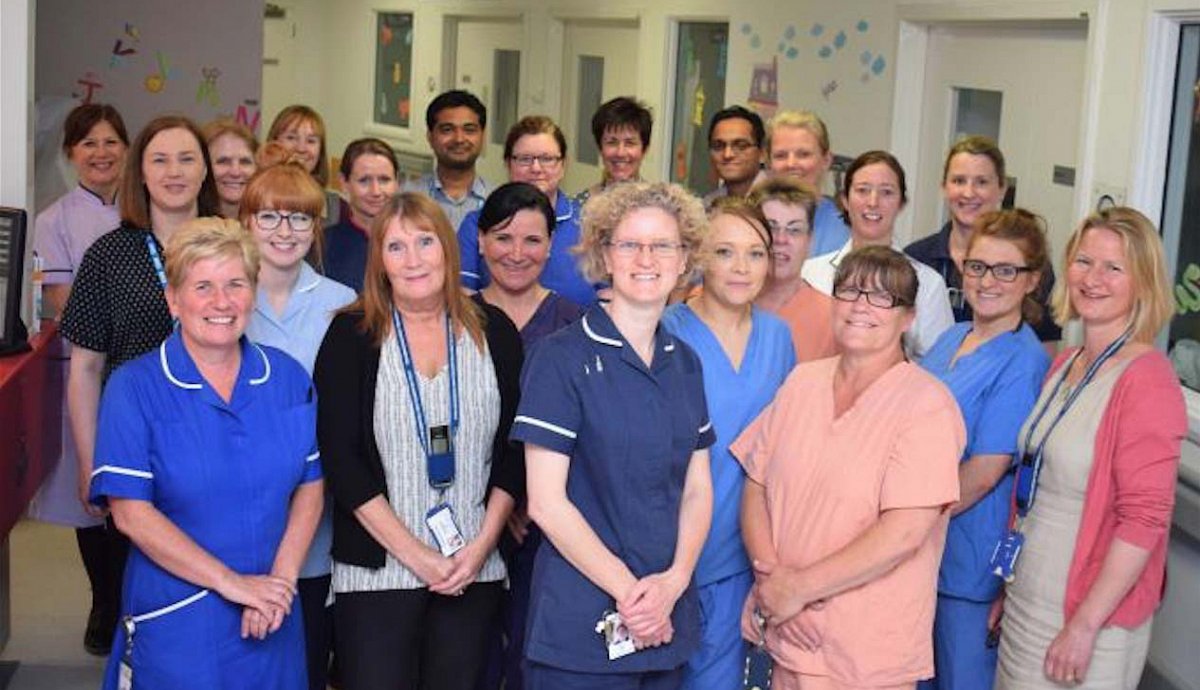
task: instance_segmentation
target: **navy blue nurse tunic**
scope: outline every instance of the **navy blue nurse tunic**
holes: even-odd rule
[[[315,438],[315,401],[308,375],[298,362],[276,349],[241,340],[241,367],[228,404],[204,381],[176,331],[157,349],[117,369],[104,389],[99,415],[91,500],[102,506],[111,498],[147,500],[206,551],[240,574],[269,574],[287,523],[291,497],[299,485],[322,478]],[[122,615],[136,619],[132,657],[134,687],[185,689],[306,689],[303,634],[297,602],[279,630],[263,640],[240,639],[242,607],[166,571],[134,545],[130,552],[123,585]],[[103,687],[107,690],[117,688],[117,666],[128,644],[123,626],[119,624]]]
[[[661,328],[656,333],[652,364],[647,367],[600,306],[593,306],[580,320],[543,339],[532,352],[523,372],[521,400],[510,438],[565,454],[570,458],[566,494],[604,544],[639,578],[668,569],[673,561],[678,534],[681,497],[692,452],[711,446],[715,438],[707,412],[700,361],[688,346]],[[606,610],[617,610],[612,598],[569,564],[548,540],[544,540],[534,566],[525,657],[534,662],[570,671],[625,674],[674,669],[685,663],[699,642],[699,613],[694,585],[690,585],[675,605],[671,618],[674,630],[673,642],[609,661],[603,637],[594,628]]]

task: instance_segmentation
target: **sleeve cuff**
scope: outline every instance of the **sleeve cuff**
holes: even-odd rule
[[[149,472],[111,465],[103,465],[93,470],[88,502],[101,506],[106,506],[110,497],[153,501],[153,474]]]
[[[556,424],[541,419],[526,415],[517,415],[514,420],[510,439],[546,448],[553,451],[569,455],[573,449],[576,439],[576,432]]]

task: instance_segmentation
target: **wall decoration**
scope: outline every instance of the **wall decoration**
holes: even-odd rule
[[[837,80],[832,80],[821,87],[821,93],[823,98],[828,101],[830,96],[839,86]]]
[[[215,107],[219,106],[220,101],[217,89],[217,81],[221,73],[220,69],[215,67],[205,67],[201,69],[201,80],[198,87],[196,95],[196,103],[202,103],[207,102],[210,106]]]
[[[81,104],[90,104],[96,91],[103,88],[104,84],[100,81],[98,76],[93,72],[89,71],[76,80],[76,84],[82,87],[82,92],[73,92],[72,96],[80,99]]]
[[[376,48],[373,119],[376,123],[399,127],[408,127],[410,123],[412,62],[413,13],[377,12],[376,17]]]
[[[255,99],[246,99],[236,108],[235,121],[250,129],[253,132],[258,133],[261,118],[261,112],[259,108],[259,101]]]
[[[136,49],[124,43],[122,39],[118,38],[115,42],[110,60],[109,67],[111,69],[118,67],[122,64],[124,58],[137,53]]]
[[[150,93],[157,94],[163,91],[170,76],[171,72],[168,61],[161,51],[156,51],[156,62],[159,70],[147,76],[144,81],[145,90]]]
[[[772,117],[778,108],[778,58],[773,55],[770,64],[761,63],[754,65],[750,85],[750,90],[747,99],[747,104],[761,116],[765,119]]]

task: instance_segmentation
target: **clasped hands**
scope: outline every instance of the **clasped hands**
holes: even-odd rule
[[[755,560],[753,565],[755,580],[750,596],[754,606],[766,620],[768,628],[772,629],[785,640],[798,646],[806,652],[816,652],[822,645],[822,636],[815,612],[823,608],[825,600],[808,601],[802,586],[802,576],[798,569],[778,564]]]
[[[424,548],[412,564],[405,563],[428,587],[431,592],[447,596],[461,596],[469,585],[474,582],[489,553],[480,540],[476,539],[469,542],[453,555],[448,557],[431,548]]]
[[[637,649],[660,646],[671,642],[674,632],[670,617],[675,604],[687,586],[689,580],[670,570],[646,576],[634,582],[617,602],[617,610],[629,632]]]
[[[243,639],[250,637],[260,640],[275,632],[281,627],[286,616],[290,614],[292,604],[297,593],[295,581],[277,574],[257,575],[244,575],[230,572],[217,586],[217,593],[226,600],[244,606],[240,631]]]

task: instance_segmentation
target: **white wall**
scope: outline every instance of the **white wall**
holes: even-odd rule
[[[819,112],[830,125],[836,152],[852,152],[888,145],[896,24],[894,3],[868,0],[771,2],[767,1],[668,0],[652,3],[613,0],[603,3],[573,1],[503,0],[486,3],[445,0],[407,1],[345,0],[334,3],[315,0],[290,0],[285,4],[307,7],[323,29],[331,51],[313,78],[324,86],[311,104],[323,114],[329,130],[331,154],[339,152],[352,138],[378,134],[400,149],[426,153],[422,113],[431,98],[451,85],[443,83],[442,29],[447,17],[517,17],[524,23],[526,41],[522,56],[521,112],[544,113],[560,120],[563,21],[583,18],[636,20],[640,26],[636,48],[639,64],[636,95],[650,105],[657,116],[654,143],[642,172],[653,179],[661,178],[669,138],[666,132],[671,19],[728,21],[731,28],[726,94],[727,104],[746,101],[753,65],[779,57],[779,102],[789,107],[809,107]],[[411,132],[370,126],[371,87],[374,55],[374,13],[378,10],[415,12],[413,123]],[[859,61],[864,52],[883,57],[884,65],[878,76]],[[842,49],[831,47],[839,30],[847,34]],[[829,44],[831,56],[822,59],[818,51]],[[837,84],[825,97],[821,90],[832,82]],[[813,25],[824,27],[820,36],[812,36]],[[856,28],[860,19],[867,22],[865,32]]]

